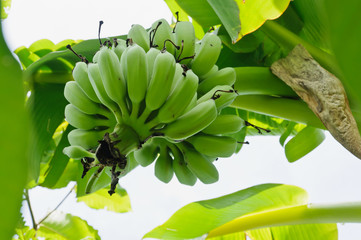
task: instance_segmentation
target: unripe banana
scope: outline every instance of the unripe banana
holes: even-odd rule
[[[156,58],[156,57],[160,52],[160,50],[156,48],[150,48],[150,49],[146,54],[147,63],[148,71],[148,85],[149,83],[153,73],[154,62]]]
[[[173,168],[172,166],[173,160],[169,153],[168,147],[165,145],[161,145],[159,155],[156,161],[155,166],[155,176],[161,181],[165,183],[169,183],[173,176]]]
[[[236,80],[236,73],[234,69],[235,68],[228,67],[222,69],[206,78],[199,84],[198,90],[197,90],[200,95],[204,95],[218,85],[226,85],[233,86]]]
[[[129,49],[129,47],[126,47],[126,48],[122,54],[120,58],[120,72],[122,77],[125,81],[126,84],[127,81],[127,63],[126,59],[127,53]]]
[[[219,69],[217,65],[214,65],[211,69],[211,70],[201,77],[198,79],[200,79],[200,83],[201,82],[205,79],[209,77],[217,72],[218,72]]]
[[[94,153],[89,152],[83,148],[79,146],[68,146],[63,149],[63,153],[69,157],[70,158],[77,159],[81,159],[85,157],[92,158],[96,158]]]
[[[171,93],[175,90],[179,82],[180,82],[184,79],[184,75],[183,75],[185,72],[181,64],[177,63],[176,62],[176,66],[173,82],[171,88]]]
[[[97,96],[97,95],[94,90],[92,85],[89,80],[88,73],[88,67],[86,63],[84,62],[77,62],[75,65],[75,66],[72,73],[74,79],[78,84],[80,87],[84,92],[92,101],[97,103],[101,103],[101,102]]]
[[[154,64],[152,76],[149,85],[148,90],[146,94],[146,108],[151,111],[155,110],[161,107],[168,97],[170,93],[171,88],[175,72],[175,68],[176,64],[173,55],[166,51],[161,51],[156,57]]]
[[[227,136],[221,136],[202,134],[197,134],[187,139],[187,142],[191,143],[196,150],[201,153],[208,156],[213,157],[229,157],[233,155],[236,151],[237,144],[237,140],[231,137]]]
[[[112,50],[107,47],[103,47],[100,49],[100,53],[98,61],[99,70],[103,83],[105,90],[111,100],[118,104],[122,112],[122,116],[127,116],[130,114],[125,101],[127,91],[126,90],[126,86],[125,79],[122,77],[119,66],[120,64],[118,56]]]
[[[134,151],[134,156],[136,160],[141,166],[145,167],[151,164],[157,158],[159,151],[159,146],[156,144],[151,140],[150,140],[143,144],[143,145],[141,149]]]
[[[184,114],[174,121],[170,123],[164,128],[159,131],[167,137],[174,140],[180,140],[185,139],[197,133],[205,128],[212,123],[217,116],[217,109],[215,103],[213,99],[208,100],[198,104],[192,109]]]
[[[191,102],[195,93],[196,93],[198,84],[198,77],[194,74],[192,70],[188,70],[185,77],[183,77],[173,92],[169,97],[164,105],[160,109],[158,113],[157,117],[160,123],[169,123],[173,121],[179,117],[184,112],[187,107]]]
[[[211,161],[208,160],[205,156],[194,149],[193,147],[186,143],[179,143],[182,152],[187,166],[198,179],[202,182],[206,184],[210,184],[218,181],[219,177],[219,174],[216,168]]]
[[[206,74],[210,71],[217,61],[221,51],[221,48],[222,44],[220,39],[217,35],[210,33],[206,33],[202,40],[201,39],[201,44],[199,48],[196,49],[196,54],[194,58],[191,62],[191,67],[194,72],[195,73],[200,77],[201,77]]]
[[[147,68],[146,54],[143,48],[136,44],[132,44],[134,45],[129,46],[129,49],[126,55],[127,67],[127,81],[128,95],[132,103],[132,111],[131,115],[137,118],[140,105],[141,101],[145,98],[145,95],[147,91],[148,86],[148,82],[147,77],[148,77]]]
[[[116,117],[118,122],[121,119],[121,115],[116,103],[110,99],[104,87],[102,79],[100,73],[99,69],[98,64],[90,63],[88,65],[88,73],[89,79],[97,96],[101,102],[103,104],[111,110]]]
[[[186,113],[187,112],[194,108],[197,104],[197,97],[198,99],[197,93],[195,93],[191,101],[186,108],[184,112]]]
[[[148,52],[150,48],[149,36],[147,32],[144,28],[144,27],[138,24],[133,24],[131,28],[128,33],[128,39],[130,39],[141,47],[146,51],[144,52]]]
[[[166,44],[165,42],[166,40],[172,40],[170,41],[174,42],[174,34],[172,33],[172,29],[169,24],[165,19],[160,19],[152,24],[151,32],[152,30],[151,36],[150,34],[151,38],[155,37],[154,38],[152,42],[151,41],[152,47],[158,46],[156,48],[160,50],[162,50],[165,44],[165,46],[167,51],[173,55],[175,50],[174,46],[171,42],[167,41]]]
[[[114,126],[114,122],[98,115],[89,115],[84,113],[71,104],[68,104],[65,108],[65,118],[67,122],[76,128],[78,128],[86,130],[93,129],[97,127],[109,127]]]
[[[202,130],[203,133],[216,135],[221,134],[228,134],[235,133],[241,130],[241,128],[245,126],[244,124],[244,120],[239,117],[236,115],[231,114],[229,115],[218,115],[217,117],[209,126]]]
[[[192,23],[187,21],[182,21],[184,22],[177,22],[176,26],[175,27],[175,41],[176,45],[180,47],[180,49],[175,51],[175,56],[178,62],[182,64],[187,64],[193,59],[191,58],[194,54],[195,48],[195,33],[194,28]],[[183,58],[188,58],[183,60],[182,61]]]
[[[107,117],[108,118],[112,118],[113,114],[103,105],[94,102],[88,98],[88,97],[74,80],[66,83],[64,90],[64,95],[67,100],[76,107],[83,112],[87,114],[99,114]]]
[[[215,87],[208,92],[197,100],[197,104],[208,100],[213,98],[217,107],[217,111],[220,113],[223,108],[229,106],[234,100],[238,95],[232,87],[227,85],[220,85]]]
[[[122,39],[116,39],[113,44],[112,49],[117,56],[120,62],[120,59],[123,53],[127,47],[126,45],[126,41]]]
[[[98,141],[103,139],[104,134],[107,132],[111,132],[112,130],[113,129],[101,130],[89,130],[75,129],[71,131],[70,131],[68,135],[68,138],[70,145],[79,146],[80,146],[87,150],[96,148],[99,144],[99,142]]]
[[[197,177],[189,170],[185,161],[184,162],[184,157],[182,153],[175,144],[171,144],[170,146],[171,152],[173,156],[173,170],[179,182],[186,185],[192,186],[196,183],[197,179]]]

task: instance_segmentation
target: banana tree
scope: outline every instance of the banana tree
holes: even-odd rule
[[[299,2],[283,0],[276,3],[259,1],[167,0],[167,4],[177,23],[170,26],[165,22],[153,24],[143,39],[147,44],[142,45],[140,41],[134,41],[144,48],[159,46],[173,50],[177,63],[187,62],[199,78],[204,80],[211,67],[202,72],[205,62],[213,57],[207,54],[198,66],[196,60],[201,54],[192,57],[192,51],[183,46],[183,37],[173,42],[156,38],[162,34],[159,25],[168,27],[174,31],[181,31],[181,23],[190,21],[195,35],[198,39],[217,35],[222,43],[215,72],[232,67],[236,81],[227,83],[233,88],[217,89],[223,94],[211,94],[208,98],[214,100],[225,99],[225,92],[232,93],[232,101],[204,116],[204,121],[211,119],[207,127],[217,116],[234,116],[241,120],[237,132],[229,132],[226,137],[233,140],[236,152],[240,151],[246,136],[256,136],[275,135],[279,136],[289,162],[297,161],[324,141],[324,130],[328,130],[344,147],[357,157],[361,157],[359,128],[361,123],[359,90],[361,85],[357,83],[357,60],[359,35],[345,39],[344,29],[349,29],[357,3],[345,6],[335,1],[325,4],[311,0]],[[186,122],[176,123],[172,130],[168,127],[149,133],[160,122],[157,117],[151,118],[149,130],[137,121],[138,111],[143,111],[143,120],[148,119],[156,108],[150,108],[141,106],[144,96],[140,81],[133,95],[127,87],[133,113],[123,120],[133,127],[140,138],[133,138],[134,132],[120,125],[112,136],[96,139],[111,148],[110,153],[115,159],[111,144],[119,141],[118,136],[136,141],[120,142],[126,161],[120,173],[115,170],[120,165],[102,161],[97,152],[85,152],[77,147],[69,148],[75,140],[69,141],[78,132],[74,127],[83,128],[72,119],[78,111],[66,106],[68,101],[72,103],[72,93],[67,94],[66,85],[70,86],[77,77],[74,69],[80,60],[86,67],[89,61],[101,63],[104,54],[95,55],[99,49],[99,42],[110,45],[115,49],[125,43],[125,48],[129,48],[127,39],[135,39],[139,36],[131,31],[126,35],[80,41],[68,40],[55,44],[48,40],[39,40],[28,47],[21,47],[15,50],[21,64],[25,88],[27,93],[26,107],[31,123],[31,143],[20,143],[29,148],[28,160],[12,167],[28,166],[26,190],[39,185],[51,189],[64,187],[71,181],[76,181],[77,197],[96,209],[106,207],[120,213],[129,210],[129,200],[125,191],[117,185],[119,178],[124,177],[138,165],[147,166],[164,152],[170,152],[171,160],[183,153],[191,173],[182,172],[184,184],[192,185],[198,177],[204,183],[217,182],[218,174],[211,163],[217,156],[212,153],[213,148],[202,149],[206,139],[200,135],[185,142],[178,142],[206,128],[190,124],[189,134],[175,132]],[[247,236],[253,239],[289,238],[301,232],[313,232],[313,239],[337,237],[336,222],[359,222],[359,203],[323,206],[307,206],[308,202],[304,191],[292,186],[260,185],[220,198],[192,204],[181,209],[168,222],[148,233],[145,237],[184,239],[204,236],[243,239]],[[17,235],[54,237],[61,233],[68,238],[76,231],[79,238],[88,236],[99,238],[97,232],[84,221],[75,216],[52,213],[31,228],[18,227]],[[126,115],[126,101],[118,105],[122,115],[117,114],[111,104],[105,104],[106,100],[100,100],[115,116],[114,121],[120,123],[119,119]],[[153,155],[152,160],[140,161],[142,153],[134,151],[140,146],[146,149],[147,141]],[[17,205],[13,209],[19,209],[25,179],[17,179],[16,191]],[[120,94],[110,94],[117,89],[104,85],[105,90],[112,101]],[[156,172],[156,177],[167,183],[173,175],[161,174]],[[189,159],[204,159],[196,151],[206,151],[208,159],[193,162]],[[205,84],[198,86],[198,94],[206,96]],[[195,218],[199,224],[188,226],[185,219]],[[65,228],[70,222],[74,223],[82,231]],[[9,72],[8,76],[19,78],[12,69],[1,66]],[[3,43],[4,57],[13,58]],[[116,201],[124,201],[123,208],[116,208]],[[161,169],[167,168],[158,159],[156,165]],[[220,127],[205,130],[206,134],[212,133]],[[8,111],[14,108],[22,109],[20,115],[25,113],[21,107],[9,106]],[[196,115],[186,117],[187,122],[194,120]],[[203,218],[211,218],[214,222],[204,223]],[[140,79],[139,72],[134,70],[135,79]],[[25,189],[24,197],[29,203],[29,195]],[[25,101],[23,95],[16,98],[20,102]],[[157,138],[163,134],[172,140]],[[13,220],[13,227],[17,216],[9,213]],[[249,204],[257,198],[257,206]],[[197,104],[208,102],[199,98]],[[10,229],[4,239],[13,234]],[[158,83],[157,87],[171,88]],[[159,93],[152,100],[161,98]],[[111,166],[110,172],[102,171]],[[189,70],[179,69],[181,74]],[[285,227],[274,227],[281,225],[293,225]],[[184,178],[193,174],[197,177]],[[104,110],[101,115],[109,114]],[[128,72],[132,69],[125,66]],[[98,159],[93,161],[83,159]]]

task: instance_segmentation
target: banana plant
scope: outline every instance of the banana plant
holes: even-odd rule
[[[183,45],[182,28],[193,27],[195,36],[199,39],[210,37],[209,30],[222,41],[216,65],[220,70],[227,69],[235,73],[235,81],[225,85],[232,85],[237,95],[232,103],[225,108],[215,110],[213,101],[205,102],[210,103],[209,114],[204,116],[204,120],[215,119],[217,114],[225,118],[232,116],[243,120],[237,132],[230,132],[222,136],[228,140],[233,138],[234,152],[238,152],[247,136],[278,135],[289,162],[295,162],[321,144],[325,137],[323,132],[327,130],[352,153],[360,159],[360,135],[358,129],[361,125],[361,102],[357,63],[359,37],[345,39],[345,29],[349,29],[357,3],[344,5],[333,0],[326,4],[313,0],[299,1],[282,0],[275,3],[271,1],[229,0],[221,1],[207,0],[165,0],[176,20],[174,44],[170,43],[174,36],[163,29],[172,29],[166,21],[156,22],[150,27],[153,37],[148,38],[146,26],[134,25],[129,34],[81,41],[65,40],[57,44],[45,39],[37,41],[29,47],[20,47],[14,51],[21,63],[26,91],[31,93],[25,102],[32,125],[32,143],[29,147],[29,170],[26,189],[41,185],[51,189],[64,187],[71,181],[77,181],[77,197],[97,209],[107,207],[118,212],[124,212],[130,209],[126,191],[115,187],[119,178],[125,175],[106,174],[101,167],[97,170],[88,166],[99,166],[96,153],[84,151],[78,147],[69,147],[82,132],[74,128],[90,128],[94,125],[76,125],[77,109],[66,104],[72,103],[71,94],[64,94],[64,90],[75,91],[73,85],[80,55],[84,65],[85,60],[99,64],[99,72],[103,75],[101,64],[106,54],[98,53],[100,42],[109,44],[109,39],[118,39],[120,47],[130,36],[147,52],[154,47],[172,49],[178,63],[192,63],[192,70],[201,78],[213,69],[203,69],[204,63],[213,59],[210,55],[196,55],[193,60],[182,57],[208,45],[196,46],[197,50],[185,47],[180,50],[175,47]],[[313,232],[317,236],[335,237],[336,227],[335,222],[358,222],[359,203],[318,207],[309,207],[304,192],[296,187],[267,185],[259,185],[222,198],[194,204],[181,210],[166,223],[144,236],[149,237],[171,239],[195,238],[206,234],[209,238],[220,239],[227,235],[236,239],[243,239],[247,236],[253,239],[290,238],[292,232]],[[177,176],[183,174],[184,184],[192,185],[197,178],[207,184],[218,180],[218,174],[211,163],[217,156],[207,160],[197,153],[204,144],[204,135],[178,143],[189,135],[179,136],[177,130],[186,123],[182,122],[155,132],[171,138],[171,143],[156,138],[149,142],[152,159],[136,162],[143,153],[135,151],[137,144],[148,139],[149,131],[142,129],[137,133],[141,138],[122,147],[126,153],[130,153],[126,173],[132,170],[138,165],[148,165],[156,159],[157,154],[173,158],[179,153],[187,158],[191,174],[174,169]],[[323,93],[293,80],[303,77],[297,69],[307,61],[300,61],[294,69],[287,65],[301,55],[313,64],[300,72],[311,77],[315,72],[313,66],[334,83],[338,99],[343,99],[341,118],[329,109],[330,99],[323,100]],[[80,218],[55,212],[32,226],[41,237],[56,237],[56,231],[49,233],[48,228],[56,228],[66,236],[71,236],[63,222],[74,223],[82,230],[77,236],[81,238],[87,236],[99,238],[98,233]],[[124,116],[128,117],[126,107],[129,102],[117,99],[119,88],[104,85],[110,99],[121,103],[117,106],[104,104],[102,112],[88,113],[105,116],[110,112],[114,113],[114,119],[87,119],[108,128]],[[139,81],[137,88],[127,83],[132,110],[129,121],[137,120],[141,101],[155,102],[156,96],[147,101],[144,95],[144,82]],[[194,208],[199,210],[195,216],[214,218],[223,212],[217,224],[183,225],[185,211],[187,219],[195,217],[187,213]],[[168,174],[165,157],[158,157],[156,175],[161,181],[169,182],[174,173]],[[280,206],[267,204],[268,190],[273,197],[285,196],[295,200],[285,203],[279,198]],[[125,203],[122,209],[116,208],[110,196],[103,196],[110,184],[113,195]],[[122,73],[107,73],[120,75],[127,71],[139,80],[138,72],[127,65],[122,66]],[[134,137],[134,132],[118,127],[118,133]],[[254,197],[260,200],[255,209],[246,205]],[[144,111],[143,121],[148,118],[158,106]],[[210,170],[208,175],[194,170],[201,166]],[[198,205],[211,207],[214,211],[204,212]],[[274,227],[281,225],[306,224],[310,226]],[[34,235],[34,231],[22,226],[25,234]],[[132,48],[133,52],[142,55],[143,49]],[[206,135],[218,129],[210,127],[206,130]],[[96,161],[79,161],[78,158],[96,159]],[[157,126],[158,117],[148,125]],[[153,103],[160,106],[165,102],[158,95],[160,103]],[[89,197],[102,200],[95,204]],[[339,122],[347,124],[343,129],[338,126]],[[210,40],[210,45],[218,46],[216,41]],[[190,121],[195,119],[195,114],[185,120]],[[242,208],[249,208],[247,212],[237,211]],[[280,218],[272,219],[273,214],[279,214]],[[184,230],[170,232],[168,228]],[[26,181],[19,182],[19,190]],[[238,196],[236,204],[229,204],[235,201],[234,196]],[[211,149],[206,149],[207,154],[212,155]],[[26,190],[24,196],[30,202]],[[227,207],[235,213],[226,212]],[[59,224],[55,224],[60,219],[65,220]],[[204,162],[191,161],[197,158]],[[114,50],[119,44],[114,42]],[[331,85],[321,85],[326,89]],[[198,178],[189,177],[193,173]],[[89,110],[89,103],[84,107]],[[138,130],[142,125],[137,123]],[[185,163],[179,160],[180,166]]]

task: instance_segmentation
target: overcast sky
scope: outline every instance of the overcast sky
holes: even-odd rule
[[[262,183],[282,183],[296,185],[307,190],[310,196],[310,202],[319,203],[323,202],[332,203],[343,201],[361,201],[361,173],[361,161],[356,158],[344,149],[327,132],[327,138],[321,146],[302,159],[292,164],[287,162],[277,137],[257,137],[247,138],[251,145],[246,145],[240,153],[228,159],[221,159],[215,163],[220,173],[220,181],[211,185],[205,185],[198,182],[193,188],[179,184],[175,178],[168,184],[161,183],[154,175],[153,165],[146,168],[139,167],[119,182],[130,194],[133,211],[125,214],[116,214],[102,210],[91,210],[82,203],[76,203],[75,195],[71,195],[69,199],[61,206],[60,210],[77,215],[88,221],[94,228],[98,229],[103,240],[120,239],[140,239],[144,234],[165,221],[178,209],[186,204],[194,201],[216,197],[227,194]],[[65,39],[88,39],[97,37],[99,19],[104,21],[102,32],[103,37],[115,35],[126,34],[131,25],[135,23],[148,27],[156,20],[162,18],[171,19],[171,14],[164,1],[160,0],[155,1],[139,0],[125,1],[105,0],[101,1],[89,0],[31,0],[13,0],[9,18],[3,21],[5,36],[12,51],[23,45],[28,47],[34,41],[45,38],[51,40],[55,43]],[[30,191],[31,199],[34,206],[35,218],[40,219],[55,206],[73,185],[66,188],[55,191],[39,188]],[[361,234],[361,225],[357,224],[340,225],[340,239],[350,240],[359,238]],[[24,208],[29,224],[30,219],[26,208]]]

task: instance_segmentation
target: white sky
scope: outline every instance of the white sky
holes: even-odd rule
[[[145,233],[164,222],[178,209],[186,204],[194,201],[216,197],[227,194],[262,183],[282,183],[296,185],[307,190],[310,196],[310,201],[319,203],[323,202],[334,203],[342,201],[361,201],[361,173],[361,161],[342,148],[328,133],[327,138],[321,146],[299,161],[292,164],[288,163],[284,156],[284,152],[276,137],[255,137],[246,139],[252,144],[245,145],[241,153],[228,159],[221,159],[215,163],[220,173],[220,181],[211,185],[205,185],[198,182],[194,187],[189,187],[179,184],[175,178],[168,184],[162,183],[156,179],[152,165],[146,168],[140,167],[121,180],[120,184],[127,190],[131,200],[133,211],[125,214],[116,214],[102,210],[91,210],[82,203],[76,203],[75,195],[71,195],[59,210],[79,216],[89,222],[94,228],[98,230],[103,240],[120,239],[140,239]],[[101,1],[89,0],[14,0],[8,19],[3,22],[5,35],[9,45],[12,50],[23,45],[28,47],[34,41],[45,38],[51,40],[55,43],[65,39],[83,39],[96,38],[99,19],[104,21],[102,32],[102,37],[125,34],[133,23],[137,23],[147,27],[160,18],[171,19],[171,14],[164,1],[160,0],[155,1],[139,0],[125,1],[105,0]],[[57,204],[68,191],[69,187],[55,191],[39,188],[30,191],[36,219],[40,219]],[[340,225],[340,239],[351,240],[360,238],[361,232],[361,225],[357,224]],[[30,225],[30,219],[27,214],[27,219]]]

